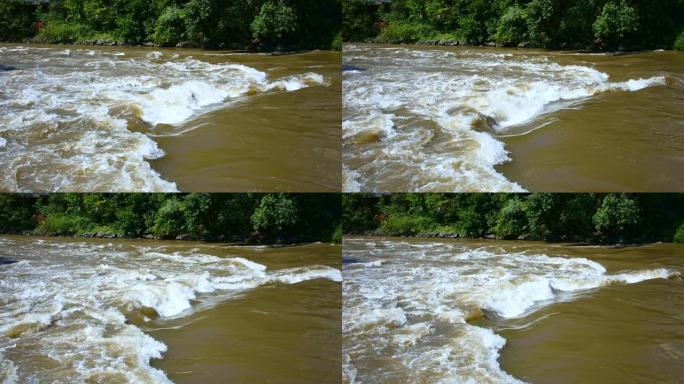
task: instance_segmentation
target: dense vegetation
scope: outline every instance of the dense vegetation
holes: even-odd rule
[[[673,48],[684,50],[684,0],[394,0],[387,2],[360,0],[343,0],[343,40],[348,41],[361,41],[369,39],[389,43],[410,43],[440,40],[458,41],[464,44],[477,45],[493,42],[503,46],[526,46],[607,49]]]
[[[15,40],[34,37],[37,42],[62,43],[95,42],[137,44],[152,42],[161,46],[172,46],[184,44],[209,48],[258,48],[265,49],[324,48],[339,47],[341,23],[340,0],[52,0],[46,1],[0,0],[0,40]]]
[[[341,236],[340,218],[341,204],[338,194],[208,194],[204,193],[182,194],[91,194],[62,194],[38,195],[0,194],[0,233],[28,233],[44,235],[87,236],[154,237],[162,239],[174,239],[178,238],[214,241],[245,241],[271,243],[276,242],[339,241]]]
[[[428,234],[457,235],[470,238],[495,237],[501,239],[532,239],[552,241],[580,241],[604,243],[630,243],[660,241],[671,241],[684,242],[684,194],[554,194],[546,193],[524,194],[404,194],[382,195],[347,194],[343,195],[342,227],[345,234],[372,234],[390,236],[411,236]]]

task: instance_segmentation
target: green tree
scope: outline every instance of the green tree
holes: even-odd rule
[[[593,218],[596,230],[604,239],[612,241],[617,240],[621,241],[632,237],[639,221],[640,212],[637,202],[625,194],[608,194],[603,200],[602,204],[596,212]]]
[[[498,23],[495,38],[498,43],[505,46],[509,46],[517,44],[524,41],[527,37],[527,24],[526,15],[523,9],[517,5],[508,8]]]
[[[344,0],[342,3],[342,14],[344,15],[342,23],[342,37],[344,41],[362,41],[370,37],[373,37],[379,33],[376,23],[378,16],[371,8],[366,0]]]
[[[604,5],[603,10],[594,23],[593,28],[596,37],[600,39],[610,47],[614,47],[626,41],[626,39],[639,30],[639,18],[636,9],[628,4],[625,0],[621,0],[618,2],[611,0]]]
[[[279,41],[288,35],[294,33],[297,27],[297,15],[295,11],[292,7],[287,6],[283,0],[267,0],[262,6],[259,13],[254,19],[251,24],[251,30],[255,39],[271,42]]]
[[[527,206],[524,201],[514,198],[507,201],[499,212],[497,219],[495,231],[497,237],[504,239],[515,239],[521,235],[525,234],[527,230]]]
[[[185,28],[185,15],[183,10],[174,5],[172,5],[164,9],[164,10],[157,20],[154,33],[152,38],[155,43],[162,46],[174,46],[183,39]]]
[[[153,234],[163,239],[172,239],[183,233],[184,227],[184,206],[181,201],[175,198],[172,198],[165,201],[157,213],[155,218],[154,225],[152,229]]]
[[[259,205],[251,216],[251,220],[254,230],[258,232],[263,238],[271,238],[289,234],[289,232],[297,222],[298,215],[296,206],[293,200],[284,194],[268,194],[263,196]]]

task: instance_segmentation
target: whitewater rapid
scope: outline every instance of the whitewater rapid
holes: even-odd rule
[[[408,48],[387,48],[359,45],[344,45],[343,98],[344,190],[348,192],[366,191],[521,192],[525,188],[497,171],[494,167],[512,160],[499,136],[504,135],[513,127],[529,123],[541,116],[565,108],[576,107],[578,103],[605,92],[630,92],[667,84],[666,75],[611,83],[608,75],[587,65],[561,65],[550,60],[548,56],[468,50],[419,50]]]
[[[522,383],[502,370],[498,363],[499,353],[507,341],[489,329],[471,325],[469,321],[486,315],[508,319],[521,317],[553,303],[581,296],[588,290],[614,284],[634,284],[645,280],[672,277],[679,273],[663,268],[625,271],[611,274],[599,263],[583,258],[554,257],[526,252],[512,253],[496,247],[479,248],[455,243],[390,241],[369,239],[344,239],[343,293],[343,364],[344,380],[348,383],[410,382],[449,383]]]
[[[228,61],[214,64],[189,56],[154,51],[147,53],[126,51],[0,46],[3,64],[14,69],[0,72],[0,191],[105,191],[109,192],[142,191],[178,191],[175,182],[164,179],[147,161],[163,157],[164,153],[152,138],[157,131],[163,132],[215,109],[222,108],[239,99],[267,92],[290,92],[312,86],[327,86],[329,81],[319,74],[310,72],[272,79],[266,72]]]
[[[171,383],[164,372],[151,366],[149,360],[162,358],[167,346],[149,336],[141,328],[126,320],[131,316],[147,322],[157,318],[165,319],[185,316],[262,286],[274,284],[297,284],[304,281],[322,279],[341,282],[341,272],[337,269],[320,265],[272,270],[263,265],[239,256],[220,257],[202,253],[196,249],[172,252],[162,246],[152,247],[111,244],[71,243],[38,240],[19,244],[10,239],[0,239],[0,246],[12,252],[0,251],[0,255],[19,262],[0,266],[0,383],[91,382]]]

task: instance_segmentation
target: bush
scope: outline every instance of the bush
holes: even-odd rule
[[[185,14],[181,9],[175,6],[170,6],[165,9],[157,20],[155,27],[155,31],[151,39],[157,44],[161,46],[174,46],[183,39],[185,28]]]
[[[526,232],[527,228],[527,207],[524,201],[514,199],[506,202],[504,206],[499,212],[495,229],[496,236],[503,239],[515,239]]]
[[[383,236],[413,236],[422,232],[428,231],[436,225],[430,218],[420,216],[392,215],[382,222],[381,226],[377,229],[376,234]]]
[[[171,239],[181,234],[184,228],[184,207],[181,201],[174,199],[166,200],[157,213],[152,231],[153,234],[163,239]]]
[[[342,12],[343,16],[342,27],[344,41],[363,41],[378,34],[378,28],[375,23],[376,15],[372,13],[367,0],[347,0],[342,2]]]
[[[418,24],[399,22],[391,22],[383,31],[381,35],[377,37],[377,42],[382,43],[396,44],[397,43],[414,43],[423,40],[431,39],[437,32],[430,26],[423,24]]]
[[[54,21],[48,23],[41,31],[35,40],[42,43],[72,43],[88,39],[96,33],[86,25],[59,21]]]
[[[682,32],[677,38],[675,41],[673,48],[678,51],[684,51],[684,32]]]
[[[604,5],[603,12],[598,17],[593,25],[593,29],[596,37],[601,39],[609,46],[614,46],[622,43],[629,34],[636,32],[639,28],[639,20],[635,8],[629,6],[625,0],[622,0],[618,3],[610,1]]]
[[[41,223],[35,232],[42,235],[53,235],[70,236],[89,232],[96,226],[89,220],[79,216],[70,216],[54,213],[47,216]]]
[[[0,41],[5,40],[14,40],[27,37],[32,36],[34,32],[32,26],[34,19],[35,5],[29,3],[21,0],[2,0],[0,3]]]
[[[508,8],[504,15],[501,18],[497,26],[497,31],[495,37],[496,42],[502,45],[507,46],[515,45],[525,40],[527,32],[527,23],[526,16],[522,8],[518,6],[514,6]]]
[[[337,51],[341,51],[342,49],[342,40],[341,33],[338,33],[335,37],[331,44],[330,48],[333,50]]]
[[[632,234],[632,230],[637,226],[640,215],[639,208],[637,202],[624,194],[619,195],[611,194],[605,197],[601,206],[596,212],[593,219],[597,232],[605,238],[603,239],[612,240],[623,239],[628,237]]]
[[[251,28],[254,38],[269,41],[276,41],[295,31],[297,26],[297,16],[294,9],[285,5],[284,0],[280,0],[276,2],[272,1],[268,1],[263,4],[260,11],[251,24]]]
[[[295,225],[297,221],[297,207],[293,200],[282,194],[276,195],[267,195],[263,196],[259,206],[255,210],[251,217],[251,221],[255,231],[259,232],[262,236],[267,237],[275,235],[280,235],[283,231],[285,233]]]
[[[342,230],[341,225],[337,227],[333,233],[331,238],[331,242],[336,243],[341,243],[342,241]]]
[[[684,243],[684,223],[682,223],[677,229],[673,237],[673,242],[678,243]]]

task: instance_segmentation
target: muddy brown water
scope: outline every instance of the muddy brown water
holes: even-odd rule
[[[2,44],[0,48],[0,64],[9,70],[0,70],[0,191],[235,191],[340,191],[341,53],[317,51],[290,54],[260,54],[189,49]]]
[[[313,52],[300,54],[277,56],[253,55],[241,55],[233,57],[236,62],[264,71],[275,77],[284,77],[295,73],[314,72],[322,74],[330,82],[329,86],[310,87],[294,92],[266,94],[252,97],[233,108],[225,108],[200,117],[184,128],[202,127],[179,136],[161,137],[156,140],[167,153],[166,157],[152,162],[156,169],[178,183],[182,191],[254,191],[335,192],[341,189],[341,141],[340,136],[341,96],[340,54],[332,52]]]
[[[42,382],[175,383],[273,382],[292,383],[341,382],[341,323],[340,245],[313,244],[284,247],[251,247],[176,241],[141,241],[1,236],[0,258],[17,262],[0,265],[0,379],[4,383]]]
[[[350,237],[344,240],[343,335],[344,382],[407,382],[563,383],[679,383],[683,375],[684,339],[684,245],[658,244],[621,248],[593,247],[535,242],[484,241],[396,238]]]
[[[503,191],[647,191],[684,191],[684,181],[679,175],[684,165],[684,53],[668,51],[646,52],[620,56],[530,49],[374,45],[352,44],[345,46],[343,60],[347,70],[343,72],[343,139],[344,189],[350,191],[436,191],[440,192]]]

